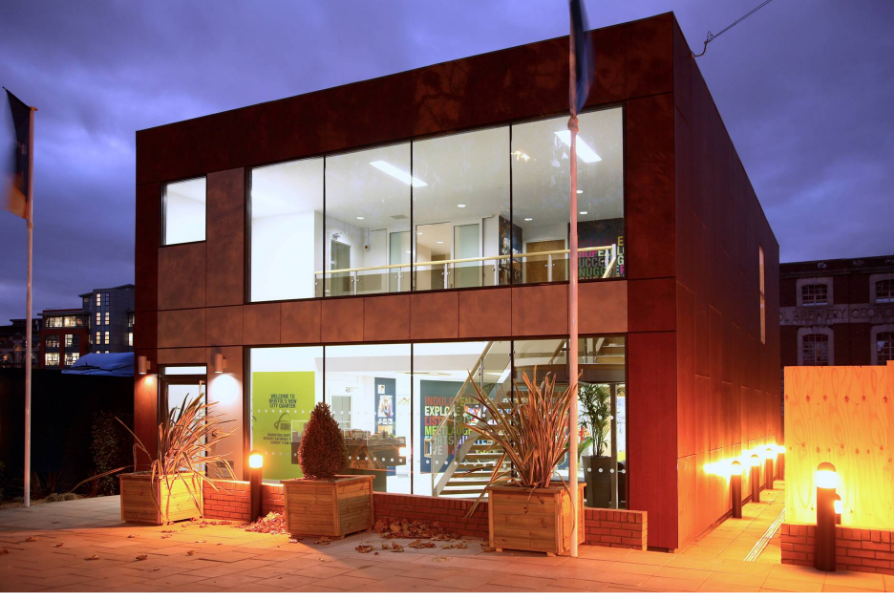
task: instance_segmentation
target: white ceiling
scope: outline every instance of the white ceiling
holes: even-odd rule
[[[167,195],[180,197],[203,203],[206,203],[206,179],[203,177],[200,178],[167,184],[166,189]]]
[[[414,214],[416,225],[500,215],[508,218],[510,163],[512,158],[512,184],[516,224],[524,228],[567,222],[570,186],[569,149],[554,133],[566,129],[567,117],[513,125],[511,151],[508,127],[493,128],[414,142],[413,175],[427,185],[414,188]],[[403,171],[410,172],[410,143],[406,143],[326,157],[326,215],[369,230],[407,224],[410,216],[410,186],[369,164],[374,161],[384,161]],[[589,214],[579,216],[582,221],[623,217],[623,157],[621,108],[579,115],[580,138],[602,158],[597,162],[578,161],[579,210]],[[260,217],[322,209],[323,163],[322,157],[254,169],[252,183],[252,217]],[[528,155],[528,160],[510,155],[516,150]]]

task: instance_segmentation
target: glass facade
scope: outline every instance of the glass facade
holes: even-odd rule
[[[267,301],[568,281],[570,153],[566,116],[559,117],[254,168],[252,172],[249,212],[251,217],[251,302]],[[578,141],[578,194],[579,276],[582,281],[624,276],[624,208],[623,115],[621,107],[581,114]],[[201,221],[196,199],[185,203],[175,191],[180,184],[170,184],[166,193],[166,244],[204,239],[204,183],[203,179],[180,183],[201,185]],[[183,221],[168,229],[168,212],[187,212]]]
[[[547,372],[555,373],[559,390],[568,387],[567,338],[538,340],[492,341],[305,347],[253,348],[249,350],[249,410],[246,429],[251,434],[251,448],[265,454],[264,477],[274,481],[302,476],[296,456],[305,425],[316,402],[326,401],[344,433],[348,450],[347,474],[373,475],[375,491],[477,499],[501,454],[467,428],[479,410],[471,396],[477,390],[505,407],[514,398],[511,385],[537,366],[539,379]],[[582,396],[578,433],[585,457],[580,468],[581,481],[588,480],[588,505],[622,508],[626,505],[626,344],[623,336],[582,337],[579,346],[579,363],[583,379],[602,400],[601,415],[592,418]],[[567,479],[568,461],[559,471]],[[600,439],[585,440],[596,433]]]

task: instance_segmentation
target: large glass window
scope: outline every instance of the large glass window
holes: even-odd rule
[[[409,344],[367,345],[325,347],[326,371],[325,380],[326,400],[343,431],[348,452],[347,466],[344,473],[350,475],[372,475],[374,491],[411,494],[410,451],[412,421],[410,359],[411,349]]]
[[[323,400],[323,347],[297,347],[293,348],[253,348],[250,352],[250,433],[251,447],[265,455],[264,478],[277,481],[302,476],[298,463],[297,452],[305,426],[316,403]]]
[[[262,301],[311,298],[322,295],[323,279],[322,275],[323,265],[322,239],[323,227],[323,158],[317,158],[274,165],[253,169],[251,183],[251,301]]]
[[[510,130],[508,126],[413,142],[413,176],[425,184],[413,189],[413,208],[415,252],[415,291],[500,285],[509,283],[511,228],[509,217],[509,147]]]
[[[171,245],[205,240],[206,188],[206,181],[204,177],[185,181],[167,184],[163,196],[163,245]],[[99,304],[99,293],[97,293],[97,304]]]
[[[818,283],[816,284],[806,284],[801,287],[802,295],[802,306],[813,306],[828,305],[828,285]]]
[[[513,207],[512,230],[513,273],[516,283],[540,283],[568,280],[568,263],[570,171],[570,135],[566,116],[512,126],[512,181]],[[616,108],[580,114],[577,142],[578,176],[577,192],[578,210],[579,277],[583,280],[624,275],[623,137],[622,109]]]
[[[424,188],[426,184],[410,174],[410,144],[406,143],[333,156],[326,158],[326,209],[324,253],[326,276],[326,296],[336,296],[410,291],[411,278],[410,203],[411,187]]]

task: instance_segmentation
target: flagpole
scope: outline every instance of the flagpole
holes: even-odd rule
[[[32,356],[33,350],[32,303],[33,257],[33,176],[34,130],[34,114],[37,110],[31,106],[29,119],[28,165],[27,188],[27,264],[26,333],[25,374],[25,440],[24,463],[24,507],[30,507],[31,464],[31,419],[32,387]]]
[[[578,558],[578,529],[580,520],[578,516],[579,502],[578,473],[578,390],[577,386],[578,374],[578,274],[577,177],[576,140],[578,129],[577,113],[575,37],[574,26],[571,26],[569,50],[570,94],[570,102],[571,116],[568,122],[568,128],[570,132],[570,204],[569,267],[568,314],[569,322],[569,347],[568,351],[569,375],[569,385],[575,387],[571,402],[570,418],[569,477],[573,515],[571,538],[571,557]]]

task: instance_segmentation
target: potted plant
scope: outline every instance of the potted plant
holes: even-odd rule
[[[225,468],[232,480],[236,479],[224,456],[214,453],[217,444],[235,432],[222,430],[221,426],[233,420],[224,420],[213,411],[214,403],[204,403],[204,397],[200,394],[190,401],[188,393],[180,407],[172,409],[158,428],[158,441],[156,453],[152,455],[135,434],[122,422],[134,439],[134,471],[137,466],[136,459],[138,449],[152,460],[148,471],[137,471],[119,476],[122,520],[162,525],[201,516],[203,512],[203,485],[207,483],[217,490],[213,479],[206,476],[209,467]],[[119,472],[123,467],[91,478],[96,479]]]
[[[584,428],[586,435],[579,448],[579,454],[585,453],[589,448],[591,455],[582,455],[582,465],[585,474],[586,488],[586,498],[588,506],[606,508],[611,504],[611,456],[605,454],[606,442],[611,426],[611,416],[610,391],[608,385],[582,383],[579,387],[579,399],[584,409]]]
[[[571,402],[578,385],[573,385],[563,391],[556,391],[555,376],[548,374],[542,384],[537,385],[535,368],[533,381],[523,374],[524,390],[514,383],[513,396],[508,403],[496,404],[505,397],[492,399],[482,392],[475,381],[470,382],[476,388],[472,396],[481,407],[481,413],[473,413],[468,428],[494,443],[493,447],[503,452],[494,467],[487,490],[488,496],[490,546],[498,551],[509,549],[545,552],[549,556],[570,552],[572,527],[576,520],[578,543],[584,542],[583,484],[579,485],[577,509],[572,507],[570,488],[556,471],[568,453],[571,434],[569,423]],[[512,469],[502,469],[507,457],[512,463]]]
[[[374,526],[373,495],[372,475],[350,476],[340,474],[346,465],[347,453],[343,435],[327,404],[319,402],[312,412],[298,448],[298,462],[305,477],[284,481],[286,528],[294,536],[325,536],[333,538],[342,538],[348,534],[369,529]]]

